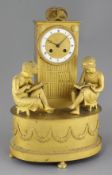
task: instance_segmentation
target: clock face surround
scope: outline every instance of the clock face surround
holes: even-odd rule
[[[74,37],[71,32],[67,29],[60,26],[58,27],[52,27],[45,31],[42,35],[39,42],[39,50],[41,53],[43,59],[48,62],[52,64],[60,64],[65,62],[69,60],[72,56],[74,52],[75,48],[75,41]]]

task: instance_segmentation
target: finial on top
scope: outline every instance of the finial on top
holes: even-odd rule
[[[47,8],[46,14],[46,18],[50,21],[64,21],[68,18],[68,14],[66,10],[64,8],[60,7],[52,7],[48,9]]]

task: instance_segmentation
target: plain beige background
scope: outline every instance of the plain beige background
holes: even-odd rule
[[[112,171],[112,126],[112,58],[112,0],[0,0],[0,174],[3,175],[52,175],[52,174],[67,175],[111,175]],[[33,59],[34,55],[34,31],[33,20],[44,20],[44,13],[46,9],[51,6],[61,6],[67,9],[69,14],[69,19],[74,20],[78,20],[81,22],[80,31],[79,53],[78,62],[78,77],[81,72],[81,68],[80,64],[83,57],[87,55],[91,55],[96,57],[98,69],[104,72],[105,76],[105,90],[100,99],[100,103],[103,108],[103,110],[100,116],[100,121],[101,125],[100,132],[103,138],[103,149],[101,153],[97,156],[84,160],[79,161],[75,161],[69,164],[68,168],[64,170],[57,169],[55,164],[32,164],[21,161],[15,159],[11,159],[8,157],[9,149],[9,144],[11,136],[12,118],[10,112],[10,108],[13,104],[11,93],[11,82],[12,76],[20,71],[22,62],[28,60]]]

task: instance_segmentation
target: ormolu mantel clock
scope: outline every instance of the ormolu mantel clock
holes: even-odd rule
[[[79,83],[76,83],[77,77],[77,63],[78,51],[79,29],[80,23],[77,21],[66,21],[68,15],[65,9],[52,7],[52,8],[48,9],[46,13],[47,21],[34,21],[35,29],[35,62],[29,61],[23,63],[21,73],[13,77],[12,82],[12,93],[15,104],[11,109],[13,116],[13,135],[10,146],[10,156],[26,161],[35,162],[58,162],[58,167],[63,168],[67,167],[67,163],[65,162],[86,158],[97,154],[101,149],[102,143],[101,138],[99,135],[99,113],[101,109],[97,102],[100,93],[104,87],[104,77],[102,73],[96,70],[96,62],[94,57],[90,56],[85,57],[82,62],[83,72]],[[32,79],[34,74],[36,79]]]

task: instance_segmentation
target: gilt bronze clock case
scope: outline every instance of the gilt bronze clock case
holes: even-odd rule
[[[94,112],[81,112],[80,116],[70,114],[66,107],[71,104],[70,94],[73,87],[77,79],[77,64],[78,50],[79,32],[80,22],[74,21],[61,21],[34,21],[35,31],[35,60],[38,66],[38,72],[36,78],[36,82],[44,82],[44,89],[48,100],[50,105],[57,109],[51,114],[40,112],[32,112],[29,118],[24,112],[18,115],[15,107],[12,108],[11,111],[13,115],[13,135],[10,146],[10,156],[26,161],[35,162],[59,162],[58,168],[66,168],[66,162],[86,158],[94,155],[98,153],[101,149],[102,144],[101,139],[98,132],[99,126],[99,116],[100,108]],[[72,52],[67,58],[65,54],[69,54],[70,47],[73,47]],[[68,33],[62,35],[62,31]],[[62,42],[62,44],[59,48],[59,42]],[[57,31],[61,29],[61,33]],[[72,41],[70,44],[70,39]],[[55,28],[55,32],[53,31]],[[42,47],[44,48],[42,51]]]

